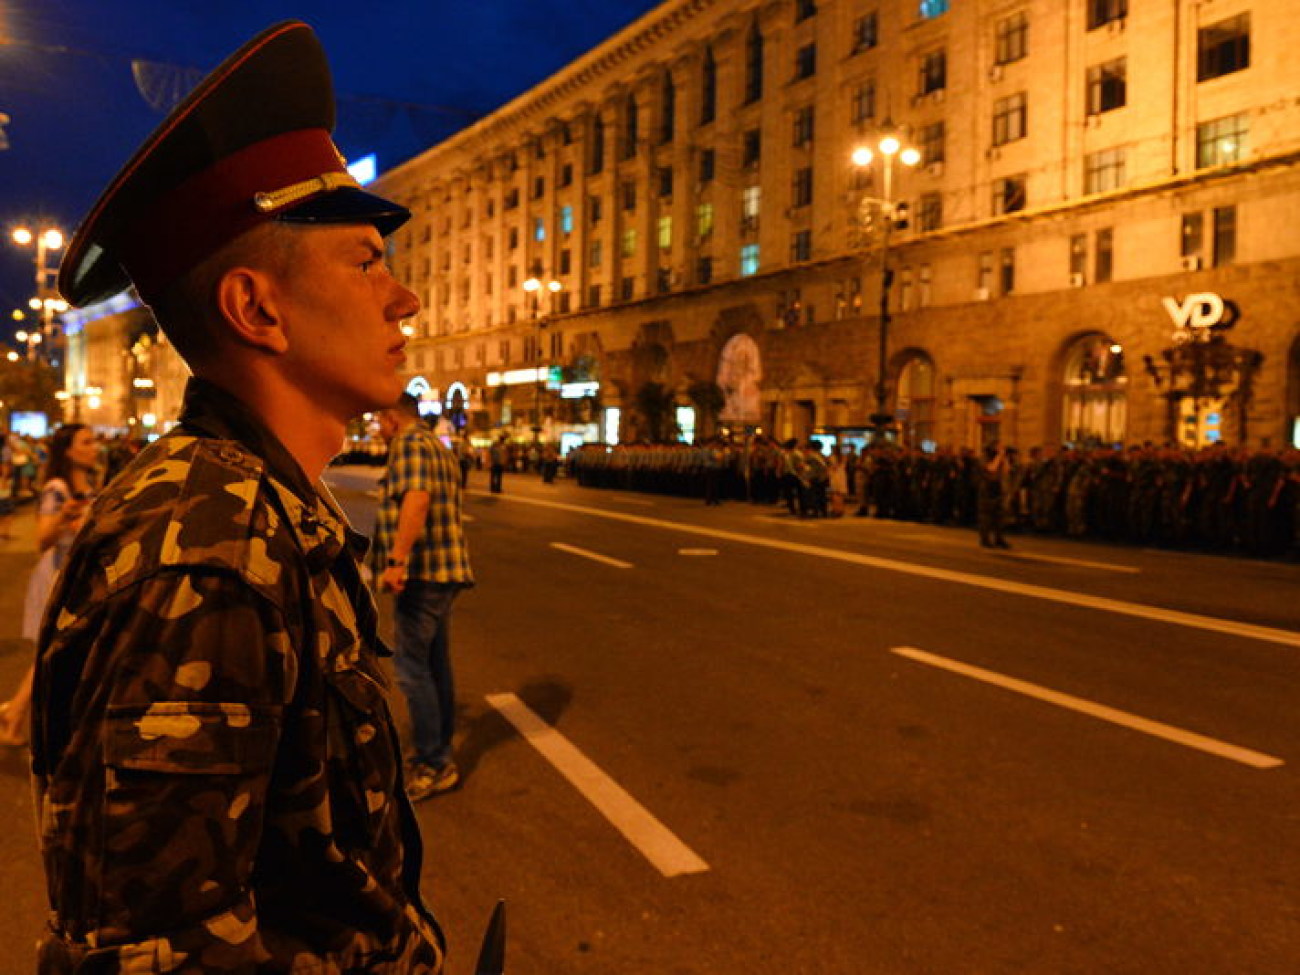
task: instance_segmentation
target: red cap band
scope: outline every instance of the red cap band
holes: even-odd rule
[[[347,172],[344,162],[326,129],[307,129],[278,134],[224,157],[156,200],[125,232],[119,245],[122,265],[146,301],[160,296],[172,283],[218,249],[258,225],[274,218],[278,210],[260,211],[253,200],[258,193],[272,192],[327,173]],[[303,202],[307,197],[296,199],[283,210]]]

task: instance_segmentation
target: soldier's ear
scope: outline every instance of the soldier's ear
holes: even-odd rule
[[[217,286],[216,299],[218,311],[230,334],[237,342],[275,354],[282,354],[289,347],[283,317],[273,277],[265,271],[247,267],[234,267],[223,274]]]

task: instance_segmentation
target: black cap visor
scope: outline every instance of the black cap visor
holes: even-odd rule
[[[372,224],[382,237],[386,237],[407,222],[412,214],[408,209],[398,204],[357,188],[344,187],[329,192],[318,194],[276,215],[275,219],[282,222],[310,224]]]

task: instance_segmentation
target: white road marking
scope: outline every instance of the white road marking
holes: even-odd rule
[[[678,554],[685,556],[714,556],[718,554],[718,550],[710,548],[694,548],[689,547],[678,549]]]
[[[1001,552],[999,557],[1020,561],[1043,562],[1129,574],[1140,574],[1142,570],[1137,567],[1057,556],[1053,556],[1037,553],[1014,550]]]
[[[1250,639],[1300,648],[1300,632],[1200,615],[1191,613],[986,576],[905,562],[815,545],[777,539],[559,502],[506,495],[507,500],[573,512],[613,520],[817,557],[1016,595]]]
[[[545,758],[654,866],[666,877],[707,871],[709,866],[619,785],[554,728],[546,723],[513,693],[489,694],[486,701],[505,717],[528,742]]]
[[[648,507],[656,507],[655,502],[643,499],[624,497],[616,495],[609,498],[612,502],[629,505]]]
[[[558,542],[552,542],[550,547],[622,569],[632,568],[633,564],[584,549]]]
[[[910,659],[987,683],[1134,730],[1259,769],[1277,768],[1285,763],[1283,759],[1241,747],[1068,694],[1062,693],[1025,681],[911,647],[894,647],[890,652]]]

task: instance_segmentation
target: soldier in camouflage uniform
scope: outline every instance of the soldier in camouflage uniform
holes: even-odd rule
[[[99,301],[134,283],[194,372],[179,427],[147,449],[101,494],[65,565],[38,639],[32,743],[37,815],[52,914],[39,950],[39,973],[278,973],[420,975],[442,971],[443,939],[419,895],[422,843],[403,790],[399,747],[381,672],[375,606],[358,572],[364,545],[318,479],[353,414],[395,401],[402,389],[400,320],[418,311],[418,300],[382,266],[382,238],[410,216],[402,208],[365,193],[347,175],[329,136],[334,111],[325,56],[307,25],[291,23],[267,30],[226,61],[173,114],[110,186],[67,249],[59,286],[75,305]]]

